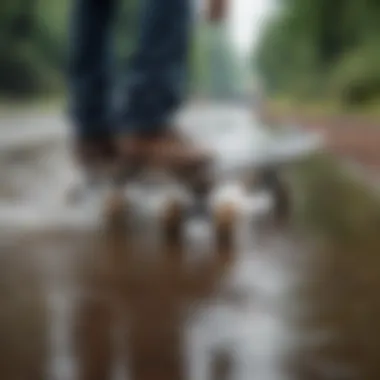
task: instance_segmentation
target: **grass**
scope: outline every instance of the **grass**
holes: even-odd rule
[[[375,190],[358,181],[345,171],[335,159],[326,155],[321,155],[297,168],[296,177],[297,184],[305,194],[305,202],[300,212],[300,216],[306,225],[317,230],[322,234],[336,243],[343,244],[362,244],[373,240],[377,241],[380,255],[380,198]]]
[[[315,117],[323,117],[345,115],[349,115],[367,118],[380,117],[380,99],[372,101],[371,103],[355,107],[344,107],[337,102],[330,99],[309,101],[302,100],[298,100],[285,96],[281,96],[268,100],[269,108],[276,114],[293,114],[297,115],[301,114],[306,116]]]
[[[47,96],[37,97],[30,99],[20,99],[0,98],[0,115],[5,113],[22,112],[32,112],[36,111],[41,112],[45,112],[54,111],[62,108],[65,103],[64,95],[59,94],[52,96]]]
[[[344,363],[355,369],[359,379],[376,380],[380,378],[380,363],[378,359],[380,350],[380,303],[379,299],[380,285],[380,198],[377,193],[346,174],[332,158],[324,156],[315,158],[297,168],[294,174],[296,187],[304,196],[298,204],[297,218],[300,228],[312,233],[325,243],[315,250],[320,265],[313,267],[306,285],[301,291],[305,304],[314,306],[314,312],[303,321],[306,330],[324,330],[331,331],[336,335],[336,339],[316,347],[301,350],[298,366],[299,378],[322,379],[327,378],[313,368],[311,363],[322,362],[339,364]],[[337,376],[333,378],[350,378]]]

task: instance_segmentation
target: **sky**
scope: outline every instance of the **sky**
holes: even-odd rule
[[[273,1],[271,0],[230,0],[230,9],[228,19],[228,23],[231,36],[240,54],[244,55],[248,54],[256,43],[266,19],[270,15],[274,8]]]

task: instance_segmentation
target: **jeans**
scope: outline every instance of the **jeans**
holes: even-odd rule
[[[158,132],[167,125],[172,114],[182,102],[185,93],[187,74],[187,59],[191,20],[191,7],[190,0],[138,0],[140,8],[137,46],[127,66],[119,73],[114,73],[113,28],[119,4],[116,0],[75,0],[70,29],[69,48],[69,93],[70,113],[76,134],[82,137],[102,137],[112,134],[118,134],[148,132]],[[125,83],[119,94],[119,103],[114,102],[116,83]]]

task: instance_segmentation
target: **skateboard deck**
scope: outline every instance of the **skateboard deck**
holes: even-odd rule
[[[108,205],[107,215],[121,214],[125,217],[127,205],[133,201],[133,193],[142,195],[144,189],[149,189],[153,192],[164,192],[168,189],[176,187],[179,191],[170,193],[160,215],[161,225],[165,240],[173,242],[180,242],[182,226],[189,218],[201,216],[209,218],[213,224],[218,244],[225,246],[232,244],[234,227],[238,214],[233,199],[218,201],[212,205],[211,197],[219,188],[228,183],[234,182],[240,185],[247,194],[264,191],[271,196],[274,221],[282,223],[287,221],[291,212],[291,193],[282,177],[282,170],[303,160],[323,147],[323,141],[319,135],[307,133],[292,132],[274,136],[267,140],[260,150],[249,149],[248,144],[239,144],[238,140],[215,144],[211,149],[212,159],[208,165],[202,165],[195,168],[178,170],[150,165],[136,167],[130,166],[129,171],[122,179],[113,183],[112,200]]]
[[[283,170],[305,159],[323,148],[323,138],[317,134],[293,130],[277,133],[272,133],[254,121],[250,115],[242,113],[240,109],[236,110],[221,107],[212,111],[209,118],[202,110],[187,114],[185,120],[179,122],[181,133],[193,143],[210,152],[211,160],[207,165],[177,169],[160,167],[152,163],[137,166],[130,163],[118,179],[107,174],[100,182],[108,187],[112,201],[106,203],[106,215],[124,214],[128,204],[134,203],[134,194],[143,194],[143,189],[158,193],[166,192],[168,200],[160,211],[162,226],[169,240],[180,240],[181,225],[191,217],[200,215],[210,217],[220,240],[225,242],[231,240],[231,232],[237,216],[237,211],[233,200],[220,198],[218,202],[212,202],[212,195],[227,184],[234,183],[241,187],[246,194],[253,194],[258,190],[267,192],[272,199],[274,220],[286,221],[291,211],[290,191],[282,177]],[[174,187],[178,191],[171,191]],[[219,119],[215,120],[215,114]]]

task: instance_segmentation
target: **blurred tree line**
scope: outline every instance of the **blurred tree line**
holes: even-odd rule
[[[72,1],[56,0],[0,0],[0,96],[18,98],[28,97],[51,92],[61,92],[64,87],[64,76],[66,69],[68,38],[69,17]],[[137,0],[122,1],[122,7],[118,15],[118,30],[116,34],[116,42],[121,59],[129,54],[133,46],[136,24]]]
[[[227,30],[224,24],[218,25],[199,24],[194,33],[192,57],[193,91],[204,96],[219,99],[232,98],[240,95],[244,88],[244,81],[246,77],[243,66],[231,40],[229,38]]]
[[[286,95],[301,99],[333,99],[347,106],[367,104],[380,98],[380,2],[376,0],[279,0],[279,10],[267,25],[255,56],[255,66],[263,78],[268,92],[273,95]]]
[[[31,95],[56,85],[57,79],[56,70],[62,69],[65,46],[64,21],[67,9],[65,2],[58,0],[1,0],[0,5],[0,95],[14,97]]]
[[[69,14],[72,0],[0,0],[0,97],[15,98],[32,97],[47,93],[63,91],[67,52]],[[210,95],[231,93],[235,91],[238,70],[234,60],[234,53],[223,31],[212,31],[203,26],[195,30],[190,57],[192,77],[192,91]],[[133,48],[137,31],[137,24],[138,0],[122,0],[122,6],[121,11],[117,12],[118,22],[116,37],[116,43],[120,57],[119,61],[122,66]]]

